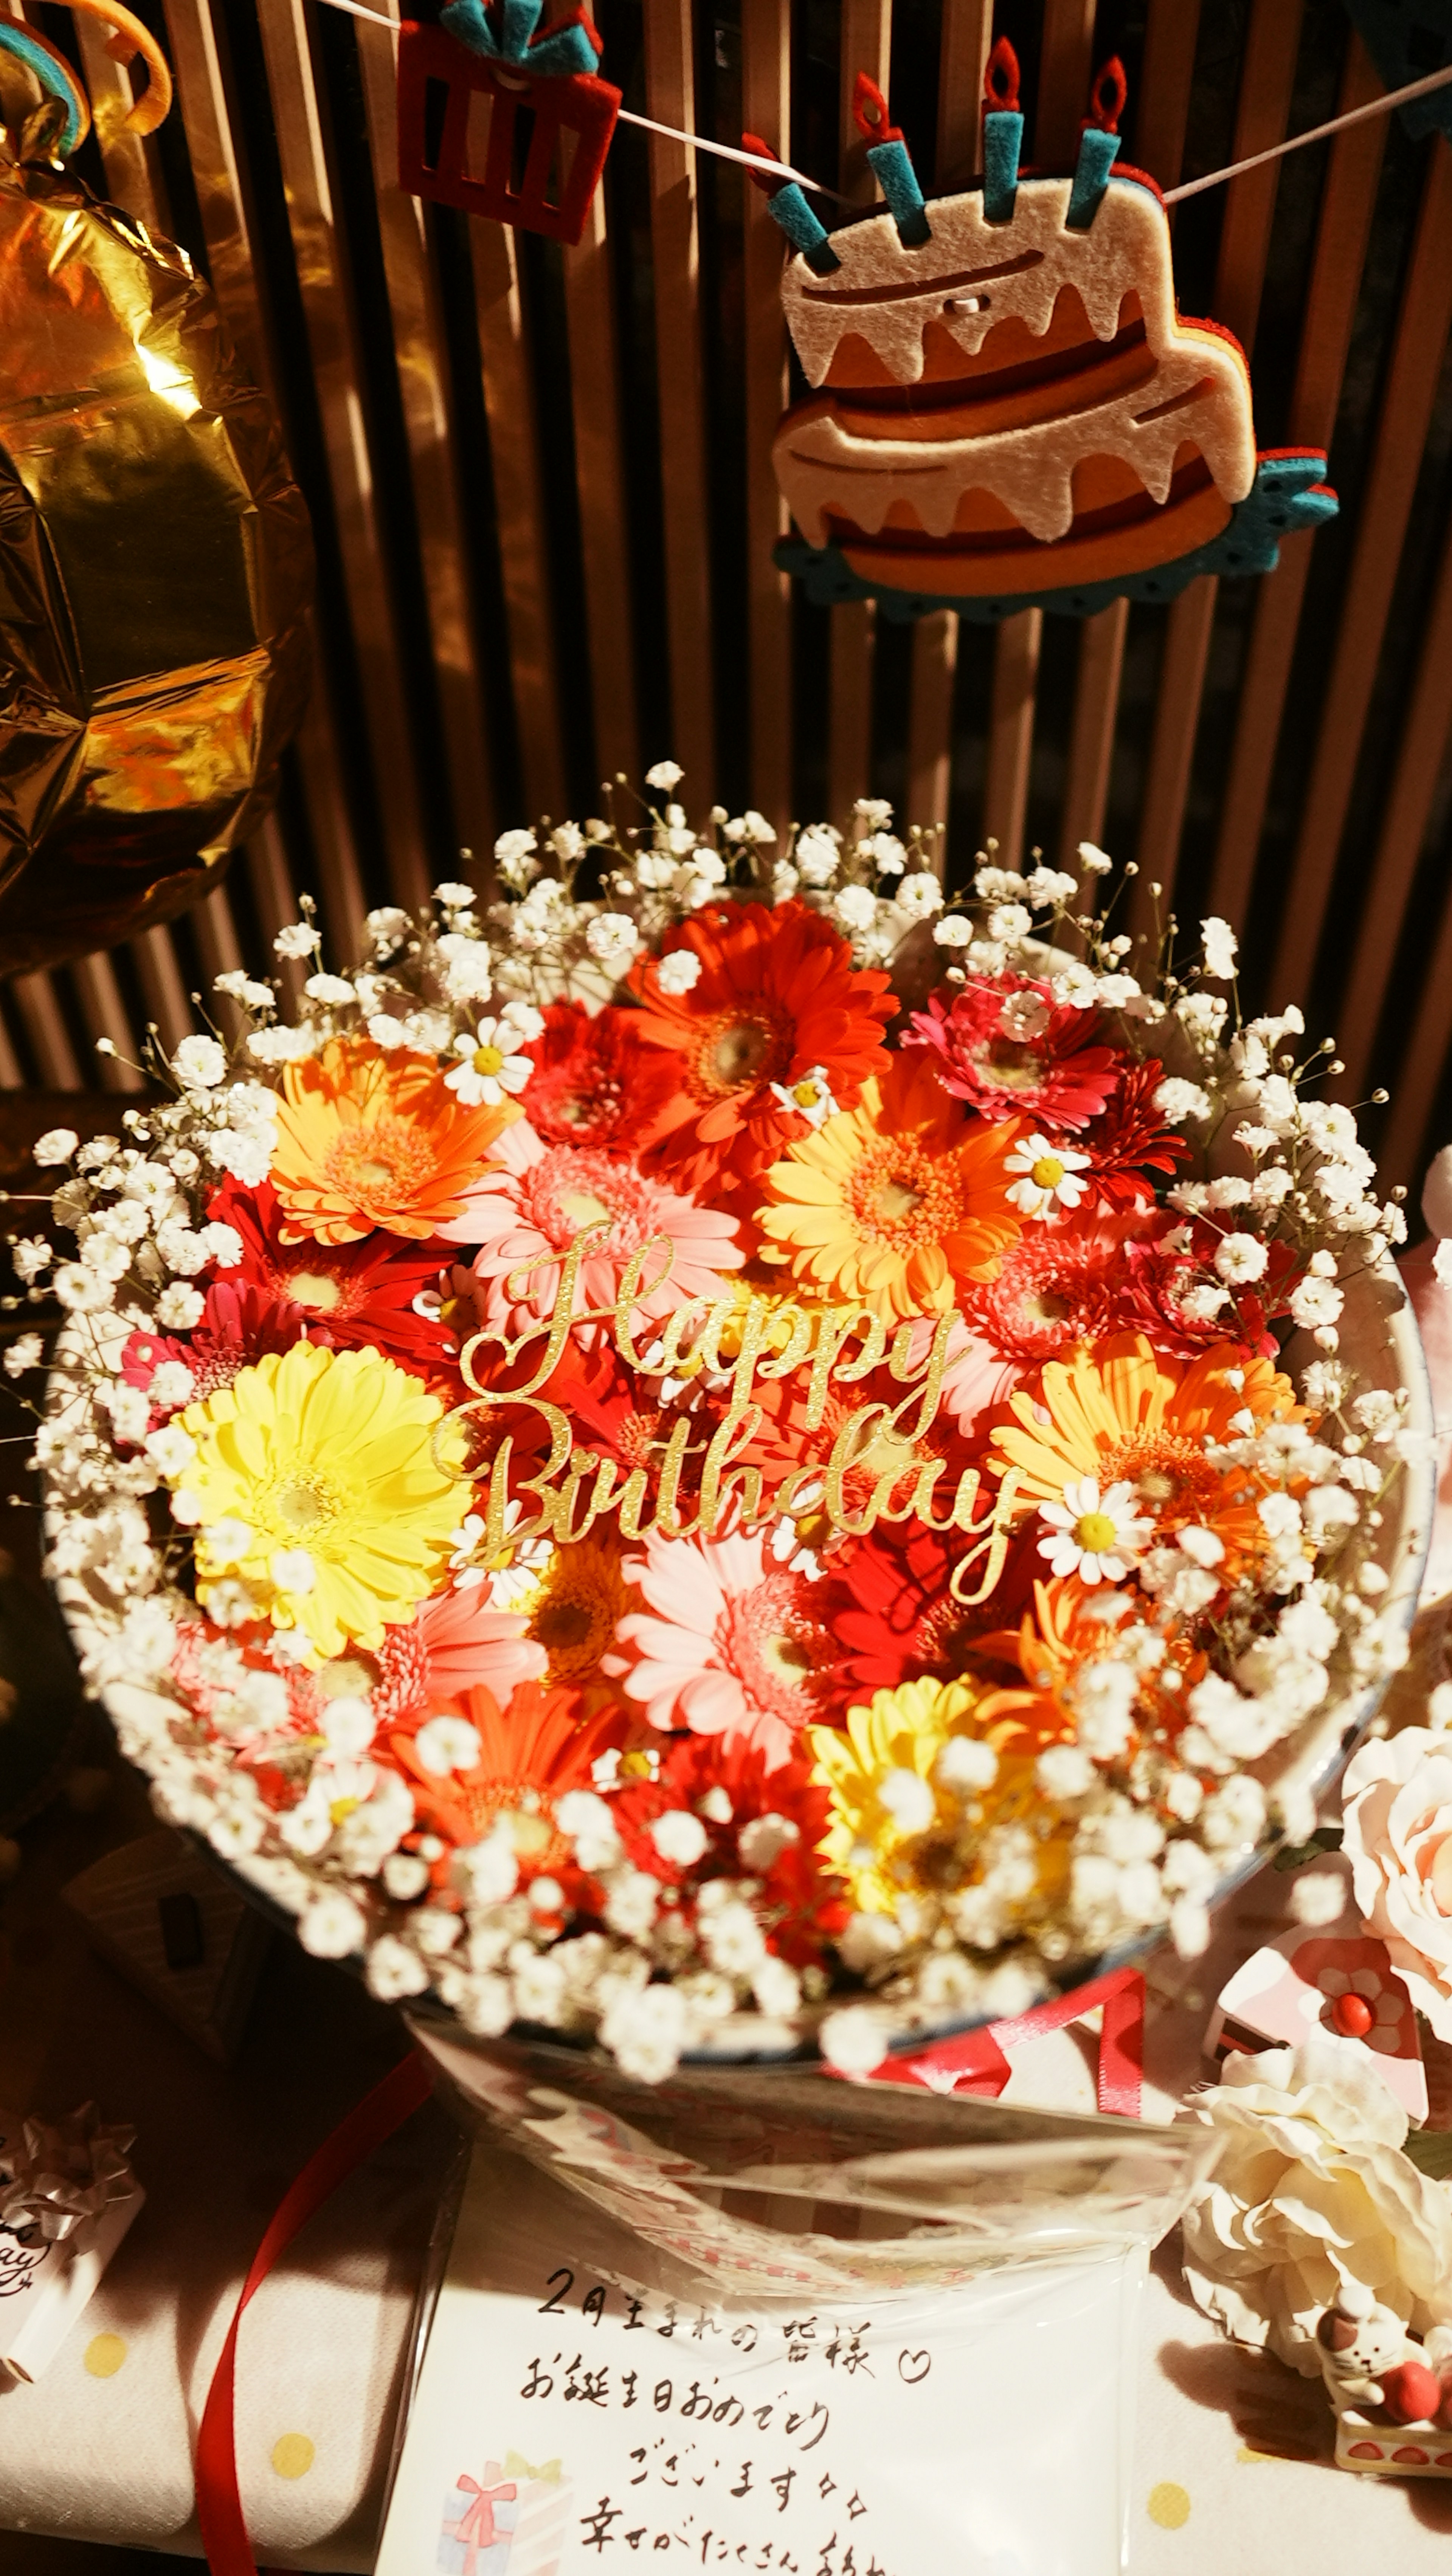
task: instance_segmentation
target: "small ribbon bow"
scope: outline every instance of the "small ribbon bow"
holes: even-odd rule
[[[558,2484],[562,2481],[562,2461],[559,2457],[534,2467],[516,2451],[510,2450],[506,2454],[503,2464],[503,2476],[527,2483]]]
[[[483,0],[452,0],[440,13],[439,24],[456,39],[488,59],[535,76],[566,76],[594,73],[600,46],[592,31],[579,16],[553,28],[536,42],[534,36],[541,14],[542,0],[498,0],[498,33]]]
[[[36,2226],[47,2243],[72,2243],[79,2252],[92,2241],[107,2208],[134,2196],[138,2187],[127,2155],[136,2134],[130,2127],[103,2127],[94,2103],[87,2103],[55,2124],[26,2119],[19,2141],[0,2140],[0,2225],[13,2231]]]

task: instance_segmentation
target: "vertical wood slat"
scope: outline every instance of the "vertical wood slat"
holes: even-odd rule
[[[844,823],[854,802],[868,792],[870,774],[875,633],[875,604],[862,600],[830,610],[829,802],[832,819]],[[839,87],[839,187],[858,204],[869,207],[877,197],[876,184],[852,115],[852,98],[857,73],[866,72],[887,93],[890,85],[891,0],[842,0]]]
[[[696,153],[681,141],[653,134],[649,138],[655,312],[665,558],[666,622],[674,752],[699,791],[715,781],[715,739],[709,533]],[[691,0],[644,0],[647,113],[687,133],[695,130],[695,83]]]
[[[1247,910],[1310,565],[1313,534],[1305,531],[1283,541],[1279,567],[1261,578],[1221,813],[1210,898],[1212,911],[1239,923]],[[1387,119],[1373,118],[1340,134],[1332,146],[1305,309],[1306,315],[1288,421],[1289,443],[1329,450],[1334,430],[1386,140]],[[1349,45],[1337,109],[1342,113],[1377,96],[1383,86],[1358,36]]]
[[[532,816],[563,814],[566,796],[549,583],[542,462],[515,238],[510,228],[490,223],[469,224],[468,242],[495,500],[502,583],[508,616],[511,677],[519,734],[524,790]]]
[[[1414,1011],[1402,1063],[1391,1087],[1391,1103],[1378,1157],[1378,1183],[1382,1191],[1420,1179],[1420,1155],[1439,1140],[1425,1136],[1445,1068],[1448,1032],[1448,997],[1452,984],[1452,902],[1444,907]]]
[[[979,171],[984,74],[993,35],[993,0],[943,0],[939,55],[939,81],[936,144],[935,190],[939,195],[967,188]]]
[[[155,926],[129,942],[151,1022],[155,1024],[162,1045],[171,1054],[195,1025],[175,946],[167,929]]]
[[[1044,0],[1037,112],[1035,121],[1034,160],[1041,165],[1072,164],[1076,153],[1082,119],[1087,112],[1092,78],[1096,0]]]
[[[773,562],[773,548],[790,523],[772,465],[772,444],[789,389],[787,335],[779,288],[785,247],[764,195],[742,172],[745,320],[744,329],[750,777],[752,801],[782,837],[790,820],[792,764],[791,580]],[[790,159],[790,0],[742,0],[742,109],[745,128],[767,140],[783,159]]]
[[[573,427],[596,755],[604,777],[638,777],[642,765],[633,642],[633,579],[624,468],[624,401],[605,185],[597,187],[580,243],[563,249],[563,259]],[[591,0],[580,0],[584,16],[592,17]],[[557,0],[551,15],[565,14]]]
[[[1133,163],[1157,179],[1163,189],[1177,184],[1181,174],[1201,14],[1201,0],[1150,0],[1141,67],[1140,98],[1131,102],[1133,121]]]
[[[85,1087],[51,977],[41,972],[12,978],[7,989],[15,1002],[40,1073],[42,1089],[79,1090]]]
[[[1162,880],[1168,901],[1173,894],[1218,590],[1218,577],[1209,574],[1192,583],[1168,611],[1167,630],[1136,852],[1140,873],[1128,911],[1131,932],[1149,932],[1154,916],[1148,884]],[[1239,89],[1232,158],[1238,161],[1283,140],[1289,123],[1304,0],[1254,0]],[[1217,259],[1213,316],[1236,334],[1249,359],[1256,331],[1281,165],[1277,161],[1229,183]]]
[[[97,1051],[91,1080],[106,1090],[125,1093],[144,1088],[144,1077],[135,1062],[139,1051],[121,995],[110,955],[100,951],[78,960],[70,970],[71,980],[91,1044]],[[107,1052],[99,1052],[100,1041],[107,1042]]]
[[[405,713],[407,696],[377,515],[362,398],[363,373],[354,333],[344,251],[335,212],[303,0],[259,0],[259,15],[272,111],[337,524],[349,614],[372,753],[372,769],[391,873],[404,902],[427,866],[419,793]],[[349,954],[364,906],[360,878],[350,849],[319,852],[326,923],[338,952]]]
[[[942,832],[947,820],[951,785],[952,725],[959,639],[959,618],[955,612],[940,610],[918,620],[914,630],[907,756],[906,820]],[[946,850],[941,836],[935,844],[939,874],[945,874]]]
[[[355,28],[399,388],[409,454],[426,602],[457,836],[470,847],[490,848],[498,826],[489,760],[487,724],[464,569],[458,443],[450,416],[448,356],[437,285],[424,232],[422,204],[398,186],[396,39],[380,26],[357,21]],[[412,899],[419,904],[428,896],[428,874],[417,869]]]
[[[1438,136],[1432,148],[1370,466],[1360,500],[1355,547],[1287,894],[1273,978],[1278,1005],[1302,999],[1314,966],[1365,729],[1402,549],[1452,315],[1452,148]]]
[[[641,765],[632,622],[633,581],[624,477],[622,380],[603,187],[598,190],[580,243],[564,251],[565,295],[596,753],[603,774],[637,776]]]
[[[13,1091],[25,1088],[24,1072],[4,1019],[3,1010],[0,1010],[0,1090]],[[0,990],[0,1002],[3,1002],[3,990]]]
[[[985,838],[997,842],[996,863],[1009,868],[1017,867],[1023,851],[1043,612],[1034,608],[1007,619],[998,634],[989,725],[988,782],[985,800]]]
[[[1070,869],[1081,841],[1101,842],[1111,773],[1129,609],[1127,600],[1118,600],[1082,623],[1060,840],[1060,865]],[[1168,188],[1180,178],[1194,69],[1201,0],[1150,0],[1138,98],[1131,102],[1134,113],[1133,161]],[[1090,880],[1083,893],[1090,905],[1100,889],[1098,880]]]
[[[913,641],[907,775],[909,820],[939,827],[946,825],[951,785],[952,726],[960,621],[955,611],[941,610],[917,621]],[[944,0],[939,56],[939,79],[934,192],[940,196],[967,185],[976,172],[985,66],[992,39],[992,0]],[[946,847],[938,842],[940,872],[946,863]]]
[[[1420,640],[1417,672],[1391,787],[1368,880],[1363,920],[1337,1026],[1337,1045],[1346,1073],[1337,1086],[1341,1096],[1354,1098],[1369,1075],[1372,1049],[1452,725],[1452,538],[1444,546],[1434,600]],[[1445,1040],[1448,996],[1442,995]]]
[[[1061,823],[1060,866],[1071,872],[1081,842],[1101,843],[1109,788],[1128,616],[1128,601],[1121,598],[1082,622],[1074,704]],[[1082,891],[1086,908],[1091,908],[1100,882],[1092,878]]]
[[[252,380],[278,404],[279,390],[249,226],[244,175],[239,163],[224,72],[208,0],[165,0],[169,46],[213,289],[230,335]],[[342,787],[339,748],[317,636],[313,634],[313,684],[297,737],[297,763],[309,830],[326,882],[343,882],[357,870],[352,831]]]
[[[1022,857],[1031,764],[1036,691],[1044,611],[1030,607],[1005,620],[998,633],[988,737],[984,807],[984,837],[996,840],[999,864],[1015,869]],[[1091,78],[1095,10],[1092,0],[1045,0],[1040,76],[1033,151],[1035,163],[1072,162]]]

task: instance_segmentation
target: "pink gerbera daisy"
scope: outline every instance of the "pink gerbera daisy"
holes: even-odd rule
[[[993,1280],[974,1284],[962,1293],[963,1314],[970,1329],[1018,1371],[1036,1366],[1076,1342],[1093,1340],[1118,1328],[1116,1293],[1125,1258],[1124,1238],[1134,1227],[1122,1224],[1086,1231],[1041,1227],[1008,1249]]]
[[[901,1039],[904,1046],[928,1048],[937,1056],[943,1087],[993,1121],[1018,1112],[1052,1131],[1079,1131],[1103,1110],[1119,1079],[1121,1058],[1100,1040],[1098,1012],[1056,1002],[1049,984],[1007,972],[991,980],[967,984],[950,998],[935,993]]]
[[[838,1648],[820,1613],[818,1585],[766,1559],[761,1535],[671,1540],[652,1532],[643,1558],[627,1560],[625,1571],[640,1587],[650,1611],[630,1614],[618,1623],[617,1636],[627,1652],[602,1659],[650,1724],[664,1732],[681,1726],[761,1751],[770,1769],[790,1761],[805,1725],[821,1720],[823,1690]]]
[[[657,1319],[695,1298],[718,1299],[728,1294],[723,1274],[743,1265],[734,1218],[694,1204],[603,1149],[546,1145],[526,1119],[499,1137],[495,1167],[485,1172],[473,1190],[466,1218],[467,1238],[481,1246],[473,1262],[487,1329],[516,1332],[554,1312],[564,1254],[589,1227],[601,1227],[580,1267],[575,1308],[606,1309],[614,1303],[631,1258],[648,1245],[656,1245],[645,1265],[635,1311]],[[516,1273],[526,1273],[513,1291],[508,1284]]]
[[[372,1700],[379,1725],[403,1725],[422,1717],[471,1688],[482,1685],[504,1704],[520,1682],[543,1679],[548,1659],[544,1649],[529,1638],[527,1616],[492,1607],[488,1580],[475,1584],[462,1583],[423,1603],[411,1624],[386,1628]]]

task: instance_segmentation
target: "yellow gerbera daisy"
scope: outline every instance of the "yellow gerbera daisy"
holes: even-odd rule
[[[336,1352],[302,1340],[284,1354],[270,1353],[178,1418],[197,1453],[170,1481],[188,1492],[195,1508],[197,1597],[205,1608],[216,1586],[239,1576],[276,1627],[302,1630],[321,1660],[341,1655],[350,1641],[370,1652],[381,1645],[386,1625],[404,1622],[439,1585],[448,1562],[452,1534],[469,1508],[472,1486],[457,1470],[462,1449],[453,1428],[438,1438],[445,1408],[415,1377],[372,1350]]]
[[[1227,1549],[1227,1575],[1234,1559],[1263,1544],[1255,1505],[1267,1482],[1248,1469],[1216,1467],[1205,1455],[1207,1445],[1229,1442],[1272,1419],[1299,1417],[1292,1386],[1269,1362],[1226,1342],[1189,1361],[1162,1355],[1143,1336],[1124,1333],[1044,1365],[1038,1389],[1018,1389],[1009,1400],[1013,1420],[996,1425],[987,1465],[995,1474],[1017,1469],[1021,1510],[1061,1499],[1067,1486],[1088,1476],[1105,1489],[1123,1480],[1133,1486],[1136,1508],[1152,1516],[1164,1538],[1192,1524],[1210,1529]]]
[[[796,1143],[762,1177],[767,1203],[757,1213],[764,1259],[787,1264],[808,1292],[867,1304],[889,1321],[951,1309],[964,1282],[992,1278],[1003,1250],[1020,1235],[1004,1163],[1019,1134],[1019,1122],[970,1122],[921,1055],[898,1053],[882,1076],[865,1081],[857,1108],[837,1114]]]
[[[621,1567],[625,1544],[617,1531],[598,1529],[579,1541],[554,1547],[530,1594],[511,1593],[511,1606],[527,1615],[529,1636],[548,1656],[546,1686],[572,1685],[583,1688],[599,1684],[600,1658],[615,1647],[617,1621],[642,1605],[640,1595],[627,1582]]]
[[[933,1775],[950,1737],[974,1738],[994,1748],[1019,1730],[1012,1714],[985,1725],[990,1702],[1002,1704],[1009,1694],[986,1694],[967,1681],[943,1683],[924,1678],[875,1693],[869,1705],[851,1708],[844,1728],[814,1727],[807,1730],[815,1783],[829,1791],[832,1818],[818,1848],[831,1866],[848,1881],[854,1906],[861,1912],[896,1914],[901,1896],[928,1888],[941,1895],[961,1881],[957,1852],[963,1821],[962,1805],[934,1782]]]

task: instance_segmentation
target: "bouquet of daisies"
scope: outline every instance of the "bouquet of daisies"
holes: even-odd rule
[[[359,1958],[383,1998],[435,1998],[481,2039],[517,2026],[601,2041],[629,2074],[658,2079],[688,2053],[821,2052],[862,2073],[907,2034],[1020,2010],[1089,1963],[1166,1931],[1185,1955],[1205,1944],[1208,1899],[1276,1830],[1308,1831],[1311,1786],[1349,1711],[1403,1655],[1427,1424],[1386,1325],[1352,1337],[1344,1304],[1394,1308],[1400,1208],[1378,1205],[1351,1114],[1320,1099],[1297,1013],[1241,1022],[1230,929],[1208,920],[1196,962],[1140,953],[1094,905],[1109,860],[1085,844],[1081,876],[981,863],[970,898],[946,908],[928,837],[898,838],[882,803],[778,844],[760,815],[689,824],[665,763],[637,816],[502,837],[491,902],[452,882],[422,915],[374,911],[356,971],[327,970],[312,913],[278,935],[279,977],[221,976],[218,1034],[187,1038],[114,1139],[43,1138],[73,1259],[36,1237],[14,1244],[21,1281],[66,1309],[38,1436],[55,1579],[85,1664],[159,1807],[292,1913],[310,1951]],[[13,1372],[40,1363],[32,1333],[11,1344]]]

